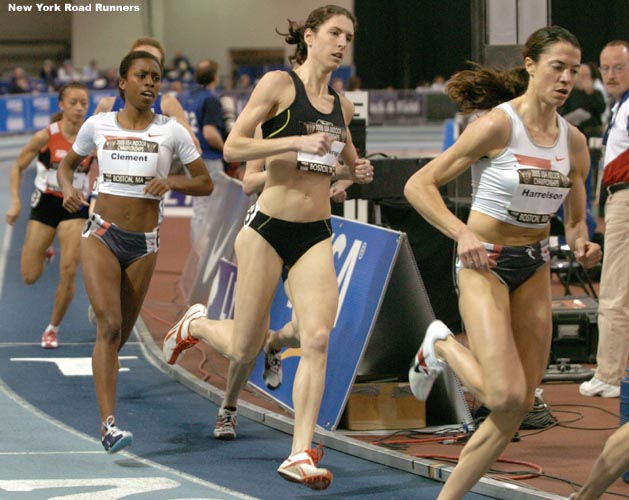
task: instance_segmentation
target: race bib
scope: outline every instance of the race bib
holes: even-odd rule
[[[50,168],[46,170],[46,192],[62,193],[62,190],[58,183],[57,174],[58,163],[54,163]],[[79,171],[77,167],[73,174],[73,187],[78,190],[82,190],[86,177],[85,170]]]
[[[135,138],[112,138],[105,141],[102,150],[103,161],[101,165],[106,165],[106,170],[103,177],[107,176],[106,181],[133,184],[141,184],[149,182],[156,175],[158,164],[158,157],[159,143]]]
[[[519,222],[531,224],[546,224],[563,203],[571,188],[571,182],[569,178],[560,172],[542,169],[518,169],[519,182],[513,195],[507,212]]]
[[[312,154],[303,152],[298,152],[297,157],[297,168],[303,171],[307,171],[329,175],[334,175],[337,161],[345,145],[343,142],[338,141],[334,141],[329,152],[327,154],[323,155]]]

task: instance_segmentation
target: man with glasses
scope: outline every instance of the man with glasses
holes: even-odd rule
[[[600,56],[600,70],[606,89],[615,102],[603,142],[605,146],[604,166],[602,185],[606,193],[604,255],[599,297],[597,369],[592,379],[581,384],[580,393],[585,396],[618,397],[620,392],[620,382],[625,370],[629,353],[629,267],[626,256],[629,243],[629,42],[617,40],[608,43],[603,49]]]

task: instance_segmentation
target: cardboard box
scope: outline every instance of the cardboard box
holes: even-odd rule
[[[354,384],[349,397],[341,423],[341,427],[350,430],[391,430],[424,428],[426,424],[425,402],[417,400],[411,392],[408,383],[394,383],[374,383]]]

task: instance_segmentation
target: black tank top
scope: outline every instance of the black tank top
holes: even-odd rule
[[[328,86],[328,92],[335,97],[332,112],[327,114],[320,112],[311,104],[302,81],[293,70],[289,72],[295,87],[295,99],[287,109],[263,123],[262,128],[263,138],[275,138],[309,134],[324,132],[334,139],[333,151],[323,156],[308,155],[298,151],[297,169],[330,175],[335,174],[335,163],[347,139],[347,132],[339,96],[332,88]]]

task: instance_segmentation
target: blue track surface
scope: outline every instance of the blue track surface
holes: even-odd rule
[[[23,285],[20,275],[20,249],[28,216],[28,200],[32,191],[34,170],[30,168],[26,173],[21,194],[23,211],[12,233],[3,222],[0,232],[0,241],[9,244],[0,255],[1,294],[0,299],[0,478],[0,500],[59,498],[79,500],[113,498],[144,499],[229,499],[234,498],[287,499],[435,499],[442,484],[328,449],[322,462],[334,472],[334,482],[326,491],[316,492],[281,479],[275,471],[290,449],[290,436],[245,418],[239,418],[238,439],[232,443],[212,440],[211,431],[217,406],[171,379],[148,362],[136,337],[123,349],[118,387],[117,419],[121,427],[134,432],[134,441],[128,452],[107,456],[98,441],[99,419],[89,367],[95,331],[86,318],[88,301],[79,275],[76,296],[58,333],[61,346],[58,350],[44,350],[39,347],[40,336],[48,323],[58,274],[56,263],[48,267],[37,285]],[[8,205],[8,178],[11,162],[5,159],[0,162],[0,210],[4,218]],[[468,494],[467,500],[488,498],[477,494]],[[6,140],[0,139],[0,153],[6,146]]]

